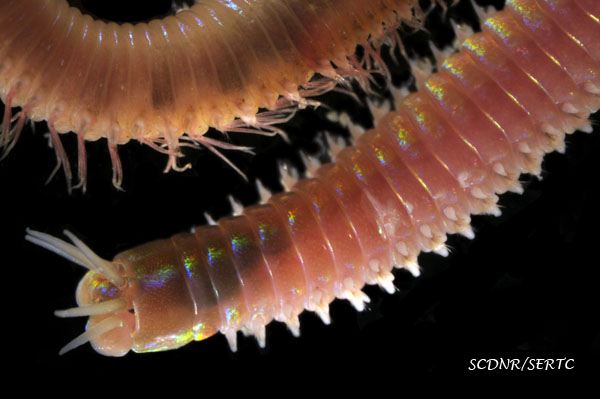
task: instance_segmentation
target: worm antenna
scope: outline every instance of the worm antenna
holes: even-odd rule
[[[73,243],[97,270],[108,279],[116,286],[121,288],[125,283],[125,279],[118,274],[112,262],[103,259],[96,254],[86,245],[73,234],[67,230],[64,230],[63,233],[70,238]]]
[[[66,345],[59,351],[59,355],[62,355],[82,345],[107,332],[119,327],[123,326],[122,320],[117,317],[112,316],[105,319],[90,327],[83,333],[71,341]]]
[[[89,261],[78,248],[71,244],[48,234],[33,230],[27,228],[25,239],[52,252],[69,260],[74,263],[79,265],[87,269],[99,272]]]
[[[126,308],[127,304],[123,299],[113,299],[107,301],[71,308],[64,310],[59,310],[55,311],[55,316],[63,318],[91,316],[104,315],[122,310]]]
[[[51,251],[79,265],[91,270],[104,276],[116,286],[119,287],[123,286],[125,282],[124,278],[119,275],[112,263],[99,257],[86,245],[69,231],[65,230],[64,234],[71,239],[74,245],[68,243],[60,239],[47,234],[29,229],[26,229],[27,234],[24,239]]]

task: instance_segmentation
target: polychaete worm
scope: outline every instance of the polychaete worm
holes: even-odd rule
[[[63,316],[92,315],[87,334],[67,346],[67,350],[89,338],[97,351],[109,355],[170,349],[221,331],[235,350],[237,331],[256,336],[260,345],[265,343],[264,325],[272,319],[285,322],[293,333],[299,333],[298,314],[308,308],[329,323],[329,303],[335,298],[347,299],[361,311],[368,299],[361,290],[364,284],[376,284],[393,293],[391,266],[400,266],[418,275],[417,257],[421,251],[447,255],[446,233],[458,233],[471,238],[470,214],[499,214],[495,195],[506,191],[521,192],[520,173],[539,174],[543,153],[564,149],[564,132],[591,130],[587,117],[598,108],[598,53],[593,39],[598,36],[597,5],[583,1],[510,0],[505,11],[492,14],[482,24],[484,32],[468,37],[456,55],[440,54],[438,72],[419,82],[419,92],[406,96],[400,91],[395,98],[396,111],[375,113],[375,129],[365,132],[353,125],[353,147],[333,149],[334,162],[320,166],[313,160],[307,161],[307,178],[296,183],[291,176],[283,179],[286,193],[261,197],[264,204],[241,209],[234,205],[234,217],[222,219],[218,224],[200,227],[191,234],[183,234],[120,253],[112,263],[97,258],[69,232],[74,245],[33,230],[27,238],[94,270],[88,273],[78,289],[78,303],[83,306],[58,313]],[[576,27],[567,23],[575,11],[587,19],[576,18]],[[155,296],[169,291],[159,302]],[[567,58],[577,52],[576,62]]]
[[[204,147],[226,160],[221,149],[251,150],[204,136],[210,126],[225,133],[236,132],[269,135],[284,134],[274,125],[289,120],[296,108],[318,103],[309,98],[331,90],[351,76],[367,81],[368,73],[353,54],[357,44],[364,44],[365,58],[372,66],[380,61],[380,55],[373,46],[380,47],[382,40],[397,40],[396,29],[402,20],[417,24],[415,0],[290,1],[261,1],[203,0],[164,18],[136,24],[118,24],[95,19],[73,7],[65,0],[7,0],[0,3],[0,97],[6,105],[0,137],[5,157],[17,142],[26,120],[46,120],[58,163],[54,172],[62,167],[70,192],[72,176],[69,160],[58,134],[75,131],[78,138],[78,187],[86,188],[87,160],[85,142],[106,138],[113,169],[113,184],[120,189],[123,174],[117,146],[134,139],[169,156],[166,170],[185,170],[191,165],[180,166],[177,161],[183,147]],[[13,116],[12,107],[21,107]]]

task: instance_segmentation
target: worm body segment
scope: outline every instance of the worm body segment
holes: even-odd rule
[[[0,3],[0,97],[6,105],[0,144],[9,150],[19,136],[20,128],[11,129],[11,107],[21,107],[19,118],[48,122],[58,160],[65,170],[68,185],[71,179],[69,164],[57,134],[76,131],[80,140],[79,169],[81,182],[85,186],[85,163],[84,140],[108,139],[114,171],[113,183],[119,187],[122,178],[116,147],[134,138],[170,156],[167,169],[180,169],[175,160],[181,156],[179,146],[203,145],[212,149],[219,143],[202,137],[210,126],[225,132],[252,132],[262,134],[275,134],[281,131],[271,126],[287,118],[295,106],[305,107],[309,102],[306,98],[331,90],[344,76],[361,75],[350,58],[358,44],[379,45],[389,31],[393,32],[402,20],[414,21],[415,0],[323,0],[304,2],[295,0],[203,1],[163,19],[133,25],[108,23],[83,14],[64,0],[7,0]],[[221,144],[220,148],[234,147]]]
[[[91,340],[96,349],[106,354],[121,355],[130,349],[139,352],[173,349],[195,339],[200,340],[219,331],[225,334],[234,350],[236,331],[252,334],[264,345],[264,326],[272,320],[284,321],[293,333],[299,333],[298,315],[305,309],[317,312],[325,322],[329,322],[328,307],[333,298],[347,299],[360,311],[369,298],[360,290],[366,284],[377,284],[389,292],[394,292],[392,267],[404,267],[418,275],[417,257],[420,251],[446,253],[445,243],[448,232],[472,237],[470,214],[499,214],[497,195],[507,191],[522,192],[518,179],[521,173],[539,174],[543,154],[564,148],[564,133],[589,129],[588,116],[600,107],[600,59],[594,44],[600,33],[597,6],[583,0],[509,0],[505,9],[483,21],[483,31],[465,39],[460,51],[441,61],[439,71],[428,78],[419,91],[397,101],[396,109],[379,118],[376,127],[359,137],[352,146],[339,151],[334,161],[319,168],[312,178],[298,181],[288,192],[272,196],[265,204],[248,207],[241,214],[166,240],[153,242],[117,255],[112,263],[124,283],[110,282],[97,271],[89,272],[77,291],[80,306],[116,298],[125,301],[118,311],[91,317],[91,324],[114,317],[123,328],[115,327]],[[575,31],[569,30],[569,14],[585,18]],[[582,62],[567,61],[564,54],[580,54]]]

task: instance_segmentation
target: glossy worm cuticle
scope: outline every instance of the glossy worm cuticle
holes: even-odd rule
[[[405,91],[395,90],[395,107],[390,113],[384,104],[371,107],[376,129],[367,131],[351,123],[353,147],[329,149],[336,154],[334,163],[324,165],[305,157],[307,179],[295,184],[293,173],[283,180],[288,192],[264,199],[265,205],[240,208],[232,200],[233,217],[220,220],[217,225],[198,227],[190,234],[183,234],[120,253],[115,260],[124,266],[115,277],[102,269],[101,263],[76,242],[70,256],[93,264],[111,283],[86,277],[93,288],[89,294],[78,293],[79,305],[87,304],[86,294],[103,304],[102,329],[114,336],[94,343],[101,353],[119,355],[130,349],[141,352],[175,348],[195,338],[201,340],[221,331],[235,350],[237,331],[256,336],[260,346],[266,345],[264,325],[272,319],[284,322],[295,336],[300,331],[298,315],[305,309],[315,312],[326,323],[330,322],[329,303],[335,298],[346,299],[359,310],[369,307],[362,285],[374,284],[393,294],[391,267],[396,265],[418,276],[421,251],[445,255],[464,244],[454,238],[446,243],[446,234],[456,233],[470,238],[479,230],[471,228],[471,214],[500,215],[505,210],[497,207],[498,193],[523,193],[521,174],[540,175],[543,154],[564,149],[564,133],[593,130],[587,119],[599,106],[598,89],[599,52],[594,39],[600,24],[594,17],[597,6],[585,0],[510,0],[503,12],[493,13],[481,25],[483,32],[467,38],[454,56],[439,51],[437,73],[424,80],[418,76],[426,70],[414,70],[418,92],[405,97]],[[28,239],[56,249],[65,244],[31,231]],[[158,208],[152,218],[171,218],[180,211]],[[347,115],[330,113],[330,118],[348,124]],[[189,191],[191,201],[183,201],[192,212],[196,190]],[[115,291],[121,277],[127,280],[126,288]],[[574,25],[572,16],[589,18]],[[126,345],[114,352],[105,346]]]

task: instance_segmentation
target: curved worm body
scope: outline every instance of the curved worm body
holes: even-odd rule
[[[359,311],[369,299],[362,291],[364,284],[377,284],[389,292],[394,292],[392,267],[403,267],[418,276],[417,256],[421,251],[446,254],[446,234],[455,232],[472,238],[471,214],[498,214],[497,193],[522,191],[518,178],[521,173],[539,174],[543,154],[564,148],[564,133],[589,129],[588,116],[600,107],[600,53],[597,40],[600,35],[600,7],[592,0],[509,0],[505,9],[484,20],[481,32],[464,40],[461,51],[446,58],[424,83],[419,91],[397,101],[396,110],[377,118],[375,128],[355,138],[354,146],[338,151],[332,163],[308,169],[308,178],[289,185],[287,192],[264,199],[260,205],[234,210],[234,216],[167,240],[156,241],[121,253],[111,263],[98,258],[72,236],[75,246],[33,230],[27,238],[92,269],[78,286],[77,297],[80,307],[66,311],[63,315],[91,314],[87,336],[66,349],[90,339],[97,351],[109,355],[170,349],[222,332],[235,350],[237,330],[254,335],[264,345],[264,326],[272,320],[284,321],[295,335],[299,333],[298,315],[305,309],[316,312],[327,324],[329,303],[336,298],[348,299]]]
[[[113,184],[121,185],[121,171],[116,146],[135,139],[169,155],[168,168],[180,169],[176,161],[181,146],[203,145],[216,152],[215,147],[234,148],[202,136],[210,126],[223,131],[275,134],[281,131],[271,126],[286,119],[297,105],[306,107],[306,98],[330,90],[346,76],[359,76],[358,63],[353,56],[357,44],[367,44],[368,53],[387,36],[386,30],[393,32],[402,20],[410,21],[415,0],[319,0],[306,3],[295,0],[226,1],[206,0],[166,18],[136,25],[107,23],[83,14],[64,0],[7,0],[0,3],[0,97],[7,106],[0,137],[0,144],[8,150],[12,148],[27,118],[48,123],[58,161],[64,167],[68,185],[71,179],[68,160],[57,133],[77,132],[79,139],[79,169],[81,181],[85,184],[85,159],[84,140],[107,138],[114,170]],[[11,107],[22,107],[16,123],[12,124]],[[318,73],[322,78],[310,80]],[[272,110],[259,113],[260,108]]]

